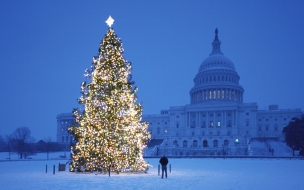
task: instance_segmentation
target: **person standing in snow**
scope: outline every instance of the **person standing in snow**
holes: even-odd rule
[[[159,161],[159,162],[162,166],[162,177],[161,178],[165,177],[164,176],[164,172],[165,172],[165,176],[167,179],[167,170],[168,158],[164,155]]]

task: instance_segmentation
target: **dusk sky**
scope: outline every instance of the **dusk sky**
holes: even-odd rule
[[[55,117],[61,113],[69,113],[78,106],[77,99],[80,95],[80,85],[84,79],[84,69],[90,68],[93,56],[97,55],[100,42],[108,30],[105,20],[111,15],[115,21],[113,27],[116,33],[122,40],[125,51],[124,56],[133,66],[132,75],[138,89],[138,100],[143,103],[144,114],[159,114],[160,110],[167,109],[171,106],[182,106],[190,103],[189,91],[194,85],[193,80],[203,60],[208,57],[211,51],[215,27],[219,30],[218,34],[222,51],[234,64],[244,90],[244,103],[257,102],[259,109],[267,109],[269,104],[277,104],[282,109],[304,108],[304,5],[304,1],[201,1],[161,0],[145,1],[141,0],[117,1],[43,0],[18,1],[14,0],[0,0],[0,75],[2,79],[0,83],[1,94],[0,121],[0,136],[9,134],[19,127],[29,127],[34,138],[38,140],[50,137],[55,140],[57,122]]]

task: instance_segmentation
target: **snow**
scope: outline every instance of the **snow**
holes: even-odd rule
[[[213,189],[221,190],[230,189],[244,189],[248,190],[253,189],[257,189],[261,190],[266,189],[304,189],[303,175],[304,171],[304,163],[303,159],[263,158],[187,158],[169,158],[169,164],[171,164],[171,174],[168,166],[168,179],[162,179],[158,174],[158,164],[159,158],[150,158],[146,159],[152,166],[146,174],[119,174],[111,173],[110,178],[107,174],[85,173],[79,173],[69,172],[67,167],[66,171],[58,172],[58,163],[67,163],[68,159],[58,159],[42,160],[46,158],[46,153],[42,153],[24,161],[6,161],[7,153],[0,153],[0,189],[8,189],[12,190],[19,189],[105,189],[109,190],[114,189]],[[50,158],[57,158],[65,153],[50,153]],[[55,174],[53,174],[53,166],[56,166]],[[13,154],[11,158],[16,159],[17,155]],[[46,164],[49,168],[46,174]]]

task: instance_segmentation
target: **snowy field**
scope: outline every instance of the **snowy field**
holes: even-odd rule
[[[71,173],[67,170],[62,172],[58,172],[58,163],[66,163],[68,160],[38,160],[46,157],[46,153],[37,155],[27,161],[4,161],[7,154],[0,153],[0,161],[0,189],[6,190],[33,189],[105,189],[109,190],[114,189],[155,189],[159,190],[164,189],[168,190],[173,189],[194,189],[223,190],[227,189],[235,190],[239,189],[244,190],[266,190],[273,189],[280,190],[299,189],[304,190],[304,160],[276,159],[256,159],[235,158],[227,159],[219,158],[214,159],[212,158],[178,159],[168,158],[172,169],[171,174],[168,170],[168,179],[161,179],[158,175],[158,163],[159,159],[146,159],[153,167],[150,168],[147,174],[119,174],[111,173],[111,177],[106,174],[102,174],[88,173],[84,174],[78,173]],[[58,157],[63,153],[51,153],[50,158]],[[53,165],[56,165],[56,171],[55,176],[53,173]],[[46,165],[48,165],[48,173],[46,173]],[[17,158],[17,155],[13,155],[12,158]]]

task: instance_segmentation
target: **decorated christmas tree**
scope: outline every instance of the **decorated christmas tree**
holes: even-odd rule
[[[70,132],[75,136],[76,144],[71,147],[72,161],[71,159],[70,171],[106,171],[110,170],[118,172],[131,171],[145,171],[148,165],[143,158],[143,150],[151,136],[147,129],[148,123],[141,121],[143,108],[141,104],[137,102],[137,95],[136,97],[137,88],[132,86],[133,84],[131,77],[131,63],[124,59],[123,54],[122,41],[117,36],[111,26],[114,21],[111,17],[106,21],[109,26],[109,28],[105,36],[101,41],[98,55],[93,57],[93,61],[91,69],[86,69],[85,74],[87,80],[81,84],[82,94],[78,100],[81,107],[73,110],[77,125],[69,127]]]

